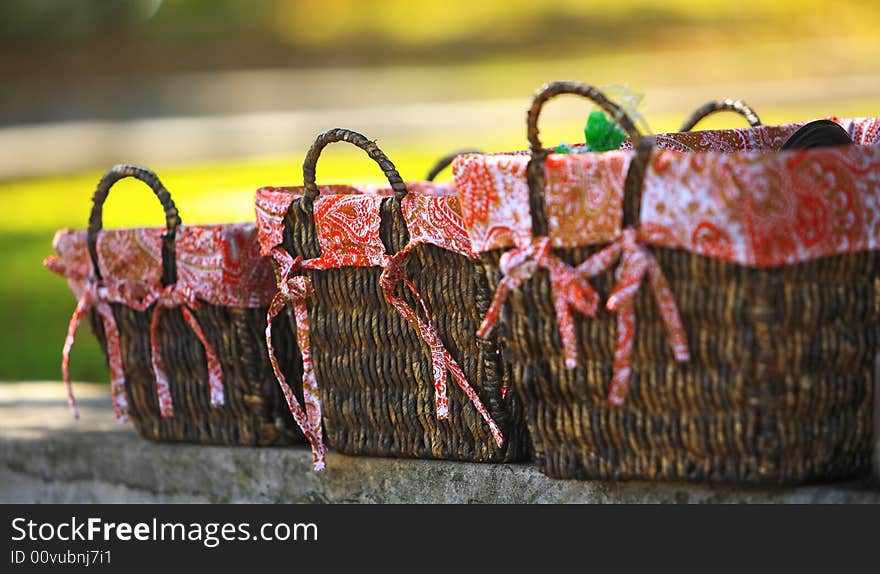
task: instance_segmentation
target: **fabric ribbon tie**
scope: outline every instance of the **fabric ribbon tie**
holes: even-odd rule
[[[125,392],[125,379],[118,330],[114,315],[109,303],[113,299],[107,286],[92,279],[86,286],[86,290],[79,300],[70,321],[63,348],[62,367],[63,380],[67,391],[69,407],[74,418],[79,418],[78,408],[73,392],[69,371],[70,354],[75,340],[75,335],[82,320],[93,307],[101,318],[107,345],[108,362],[110,371],[111,393],[115,418],[120,424],[128,421],[128,404]]]
[[[269,307],[267,316],[266,340],[269,357],[272,367],[295,421],[309,442],[313,455],[313,468],[317,471],[324,470],[326,449],[322,436],[322,415],[317,381],[311,362],[309,336],[309,318],[306,300],[313,292],[313,287],[308,277],[292,274],[302,269],[302,258],[293,259],[283,248],[275,247],[270,254],[278,265],[278,290]],[[271,332],[274,318],[284,309],[287,304],[291,304],[295,316],[297,341],[302,358],[303,371],[302,384],[305,408],[304,410],[287,381],[278,364],[273,345]]]
[[[620,263],[615,272],[616,283],[606,303],[606,308],[617,315],[617,331],[612,380],[608,400],[611,405],[622,405],[628,390],[632,368],[632,356],[635,333],[635,320],[634,299],[646,274],[651,285],[669,343],[677,362],[686,362],[690,358],[686,335],[672,292],[655,258],[645,246],[639,243],[636,230],[630,227],[624,230],[620,239],[592,256],[577,267],[576,272],[586,278],[591,278],[605,271],[619,258]]]
[[[207,339],[193,311],[200,307],[193,290],[189,285],[178,282],[161,288],[154,297],[155,305],[150,325],[150,333],[151,355],[161,416],[165,419],[174,415],[172,396],[159,341],[159,321],[165,309],[179,308],[184,319],[204,347],[209,383],[211,405],[216,407],[225,404],[222,369],[216,352]]]
[[[435,411],[438,419],[447,419],[449,415],[449,405],[447,391],[447,373],[451,374],[452,378],[465,393],[487,425],[495,441],[500,448],[504,444],[504,438],[502,432],[480,399],[477,393],[468,381],[462,369],[446,348],[432,320],[426,304],[414,284],[406,277],[405,270],[410,252],[409,246],[387,259],[380,278],[380,285],[388,302],[392,304],[401,315],[420,336],[430,349],[435,395]],[[425,317],[421,317],[405,300],[395,294],[397,288],[402,282],[417,300]]]
[[[554,255],[550,249],[550,240],[546,237],[535,238],[530,245],[514,249],[502,255],[500,262],[502,276],[488,310],[477,333],[479,337],[485,338],[490,335],[500,316],[501,311],[509,295],[513,290],[518,289],[540,268],[548,271],[552,288],[552,295],[557,324],[561,339],[567,368],[572,369],[578,365],[577,342],[572,312],[572,308],[587,316],[595,316],[599,301],[599,296],[586,279],[573,268]]]

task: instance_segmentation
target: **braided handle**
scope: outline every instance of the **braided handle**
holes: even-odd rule
[[[637,148],[642,136],[629,115],[618,105],[610,100],[600,91],[594,87],[580,82],[564,81],[559,81],[546,84],[535,93],[527,117],[527,135],[532,154],[535,155],[543,151],[543,146],[539,138],[538,120],[544,105],[547,101],[560,95],[567,94],[577,95],[591,100],[611,116],[614,121],[627,133],[633,143],[633,147]]]
[[[107,171],[98,184],[92,200],[93,204],[89,219],[87,238],[88,247],[96,279],[100,280],[102,276],[99,268],[97,250],[96,246],[98,234],[103,229],[103,207],[112,186],[121,179],[132,177],[148,185],[152,190],[162,205],[166,218],[166,232],[162,237],[162,254],[163,284],[167,286],[176,282],[175,236],[177,227],[182,224],[178,211],[169,193],[155,173],[148,169],[132,165],[121,164],[113,167]]]
[[[336,128],[319,134],[307,153],[303,163],[303,176],[305,190],[301,202],[307,209],[311,209],[320,192],[316,183],[316,165],[322,151],[328,144],[343,141],[354,145],[365,151],[381,168],[393,189],[395,198],[399,201],[407,195],[407,189],[395,166],[379,148],[376,143],[358,132],[342,128]]]
[[[565,94],[577,95],[592,101],[605,111],[629,136],[637,153],[631,165],[627,180],[627,200],[624,205],[624,221],[627,223],[638,220],[638,207],[645,170],[644,166],[652,146],[650,138],[644,138],[629,115],[617,104],[611,101],[599,90],[587,84],[569,81],[559,81],[546,84],[535,93],[527,115],[527,135],[530,146],[531,156],[527,169],[530,209],[532,216],[532,233],[534,237],[543,236],[548,233],[544,191],[545,186],[544,169],[547,153],[539,138],[538,121],[544,104],[552,98]]]
[[[458,155],[470,153],[481,153],[481,150],[470,148],[466,148],[448,154],[440,158],[434,166],[428,172],[425,180],[431,182],[436,178],[436,176],[450,165]]]
[[[683,123],[679,129],[680,132],[686,132],[690,131],[701,121],[708,116],[721,111],[733,111],[743,116],[747,121],[751,127],[761,126],[761,121],[755,111],[742,100],[723,99],[708,102],[693,112],[691,116]]]

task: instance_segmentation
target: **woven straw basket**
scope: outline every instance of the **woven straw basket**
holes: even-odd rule
[[[175,204],[155,174],[141,167],[121,165],[111,168],[96,187],[88,231],[61,230],[55,237],[56,255],[47,259],[46,266],[66,277],[79,300],[65,344],[63,369],[72,408],[76,410],[67,372],[68,359],[77,325],[86,315],[108,359],[115,412],[120,422],[130,418],[141,435],[151,440],[233,445],[278,445],[304,442],[290,417],[266,357],[264,337],[266,309],[275,289],[270,262],[259,258],[256,227],[252,223],[215,226],[182,226]],[[164,207],[167,229],[129,229],[102,231],[102,207],[113,184],[129,176],[148,184]],[[279,364],[294,377],[302,370],[291,329],[286,320],[276,325],[277,337],[286,342]]]
[[[257,215],[263,254],[271,253],[279,267],[280,302],[293,303],[299,327],[300,348],[307,348],[304,410],[293,397],[291,408],[312,442],[317,468],[323,467],[323,430],[330,448],[350,454],[485,461],[521,460],[528,452],[527,431],[516,399],[505,391],[511,382],[494,340],[480,340],[473,335],[491,297],[479,260],[472,255],[451,186],[424,182],[405,185],[390,160],[367,138],[350,130],[334,129],[317,136],[303,163],[304,188],[263,188],[257,192]],[[344,141],[363,149],[382,169],[392,188],[368,191],[347,186],[317,187],[315,174],[317,159],[326,145]]]
[[[498,292],[480,333],[496,332],[509,349],[519,396],[525,407],[537,463],[543,472],[553,477],[790,483],[857,476],[869,470],[872,445],[872,388],[880,335],[880,258],[880,151],[877,119],[841,120],[858,145],[780,153],[775,151],[798,126],[775,126],[642,137],[624,112],[592,86],[558,81],[538,91],[528,115],[529,154],[461,155],[452,166],[474,250],[482,253],[490,285]],[[560,94],[576,94],[593,100],[631,135],[631,148],[604,153],[559,155],[541,147],[536,126],[543,103]]]

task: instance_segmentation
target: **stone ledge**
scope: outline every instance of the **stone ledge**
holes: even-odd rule
[[[785,488],[743,488],[681,484],[637,482],[623,483],[566,481],[547,478],[529,464],[502,465],[357,457],[329,454],[327,471],[317,474],[310,470],[310,453],[304,448],[238,448],[159,444],[141,440],[130,426],[115,425],[106,386],[77,385],[81,411],[80,422],[70,420],[62,386],[56,383],[0,384],[0,502],[253,502],[324,503],[746,503],[880,503],[880,491],[864,483],[842,483]]]

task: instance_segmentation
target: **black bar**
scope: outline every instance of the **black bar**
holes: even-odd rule
[[[2,507],[4,548],[0,572],[69,568],[61,560],[106,571],[181,571],[191,568],[200,573],[212,568],[243,569],[248,573],[284,568],[292,572],[311,567],[326,569],[355,565],[357,571],[385,566],[410,571],[432,564],[453,572],[468,572],[477,566],[515,566],[515,572],[528,563],[546,564],[540,571],[567,563],[587,573],[601,566],[615,568],[643,561],[655,571],[662,565],[708,569],[739,564],[751,571],[771,558],[784,559],[788,572],[798,563],[837,569],[863,562],[876,568],[879,555],[875,526],[880,514],[875,506],[429,506],[147,505],[11,505]],[[60,541],[57,536],[68,537],[75,527],[86,540]],[[97,520],[93,539],[88,541],[89,519]],[[263,534],[288,540],[257,540]],[[157,540],[164,522],[166,541]],[[134,540],[136,531],[151,540]]]

